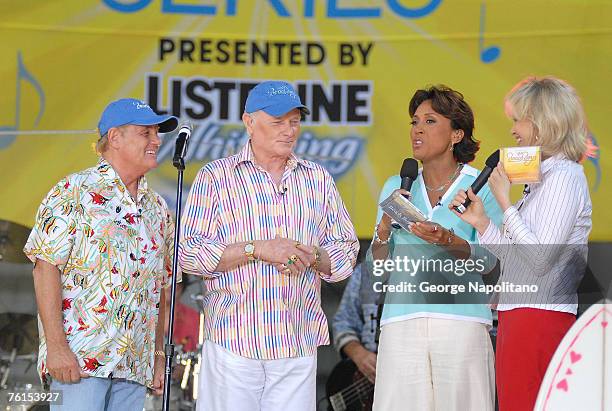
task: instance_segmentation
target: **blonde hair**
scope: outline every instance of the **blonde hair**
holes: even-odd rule
[[[108,132],[103,136],[93,145],[94,150],[98,156],[99,155],[100,155],[107,151],[109,147]],[[121,125],[123,126],[113,127],[119,130],[122,134],[127,126],[128,125]]]
[[[541,145],[542,153],[546,158],[561,153],[573,161],[579,161],[586,151],[586,141],[588,133],[585,115],[579,98],[573,87],[564,81],[551,76],[541,78],[529,77],[519,82],[506,96],[506,102],[510,104],[514,117],[518,120],[529,120],[534,127],[534,134],[537,138],[537,144]]]
[[[108,148],[108,134],[106,134],[103,136],[95,143],[94,148],[95,152],[99,155],[103,154]]]

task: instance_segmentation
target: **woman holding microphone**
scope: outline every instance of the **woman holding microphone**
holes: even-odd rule
[[[390,273],[389,285],[409,284],[413,291],[386,293],[377,363],[374,410],[494,410],[494,374],[493,353],[488,330],[491,324],[491,310],[485,303],[477,303],[473,296],[429,293],[421,288],[426,285],[451,286],[473,281],[482,282],[481,275],[495,267],[496,259],[485,250],[478,247],[475,228],[457,218],[447,207],[459,189],[467,189],[478,176],[478,170],[467,164],[474,159],[479,146],[473,135],[474,117],[471,109],[460,93],[444,86],[434,86],[416,92],[410,101],[409,112],[412,119],[410,133],[413,155],[423,165],[411,188],[411,202],[429,218],[427,222],[413,224],[409,231],[392,227],[391,219],[379,208],[373,242],[368,258],[373,266],[385,259],[401,259],[421,264],[417,270],[408,272],[398,267]],[[502,214],[487,186],[481,192],[485,209],[494,219]],[[386,182],[380,195],[380,201],[384,200],[400,186],[400,176],[392,176]],[[468,262],[481,262],[481,268],[466,273]]]
[[[491,190],[503,212],[503,227],[493,224],[479,196],[461,190],[448,207],[460,205],[468,196],[473,202],[463,214],[455,214],[476,229],[480,243],[499,258],[502,267],[501,282],[536,285],[539,292],[531,295],[503,293],[498,296],[497,307],[499,317],[496,356],[496,375],[500,411],[532,410],[548,364],[561,340],[576,318],[578,298],[577,289],[586,267],[588,237],[591,227],[591,202],[587,182],[583,168],[579,163],[586,150],[587,128],[581,103],[573,88],[565,82],[553,77],[526,79],[517,84],[506,97],[505,104],[506,113],[513,122],[511,133],[519,146],[540,146],[542,154],[541,182],[527,185],[522,199],[513,206],[510,200],[510,182],[501,163],[493,171],[488,181]]]

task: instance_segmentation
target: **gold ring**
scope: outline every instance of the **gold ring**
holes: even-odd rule
[[[434,225],[433,231],[436,232],[438,231],[438,226],[436,225]]]
[[[295,245],[296,248],[300,246],[301,244],[298,240],[297,242],[296,240]]]
[[[296,256],[295,254],[290,256],[290,260],[294,263],[298,260],[297,254]]]

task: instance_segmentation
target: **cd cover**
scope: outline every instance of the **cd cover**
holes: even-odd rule
[[[415,206],[411,202],[398,192],[394,191],[391,195],[380,203],[382,210],[387,214],[405,230],[409,230],[409,223],[422,222],[427,220],[426,216]]]
[[[511,183],[514,184],[526,184],[539,182],[541,178],[540,172],[541,152],[539,146],[530,146],[526,147],[508,147],[500,149],[500,159]]]

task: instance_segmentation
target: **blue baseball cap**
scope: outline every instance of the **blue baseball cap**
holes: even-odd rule
[[[261,110],[274,117],[280,117],[292,110],[298,108],[303,114],[310,114],[310,111],[301,103],[300,98],[294,89],[289,83],[282,81],[266,81],[260,83],[251,90],[247,98],[245,108],[245,113],[252,113]]]
[[[143,126],[154,125],[159,125],[159,132],[166,133],[174,130],[178,125],[178,119],[171,115],[159,115],[152,110],[150,106],[143,101],[131,98],[125,98],[111,102],[104,110],[99,121],[98,126],[100,137],[106,135],[110,128],[126,125],[139,125]]]

